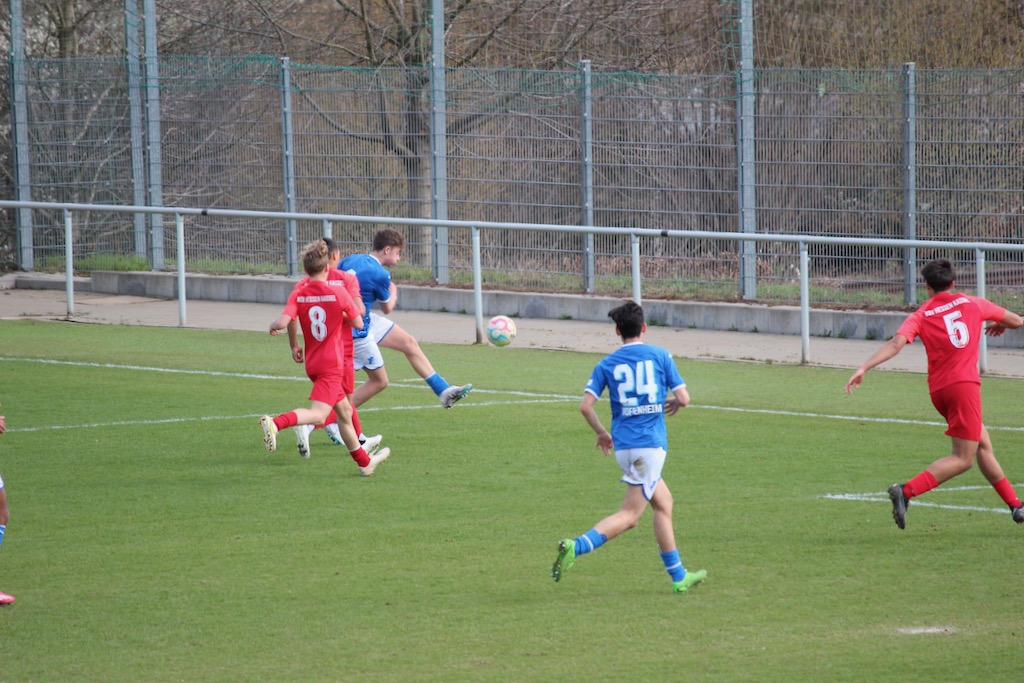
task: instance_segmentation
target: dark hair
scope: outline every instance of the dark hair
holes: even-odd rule
[[[625,339],[640,337],[644,323],[644,315],[642,307],[633,301],[628,301],[611,310],[608,315],[615,323],[622,338]]]
[[[935,292],[940,292],[948,290],[953,286],[955,279],[955,275],[951,261],[945,258],[941,258],[930,261],[921,268],[921,274],[928,286]]]
[[[340,254],[341,250],[340,245],[336,241],[329,237],[324,237],[323,240],[327,246],[329,255],[337,253]]]
[[[372,251],[382,251],[387,247],[395,247],[399,249],[403,248],[405,244],[405,240],[401,233],[392,228],[385,228],[378,231],[375,235],[372,244]]]
[[[303,252],[302,257],[304,269],[308,275],[313,275],[320,272],[329,265],[329,251],[325,240],[321,239],[306,246]]]

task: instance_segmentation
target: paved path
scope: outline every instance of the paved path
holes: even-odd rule
[[[644,340],[666,347],[677,357],[799,364],[801,356],[799,336],[650,327]],[[73,321],[91,323],[160,326],[179,326],[178,301],[95,293],[75,293]],[[619,345],[611,323],[519,318],[516,346],[607,353]],[[265,331],[282,309],[280,305],[195,300],[186,303],[186,327],[204,329],[227,329]],[[473,316],[448,313],[405,311],[398,309],[389,316],[423,343],[472,344],[476,338]],[[0,319],[68,320],[65,290],[4,289],[5,279],[0,277]],[[881,342],[812,337],[810,341],[811,365],[854,368],[877,348]],[[1024,349],[988,349],[989,375],[1024,378]],[[923,347],[916,342],[879,369],[926,372],[926,365]]]

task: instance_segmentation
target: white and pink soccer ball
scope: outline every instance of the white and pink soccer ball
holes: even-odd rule
[[[486,328],[486,334],[489,341],[496,346],[505,346],[511,343],[515,337],[517,332],[516,325],[512,318],[505,315],[499,315],[491,318],[488,322]]]

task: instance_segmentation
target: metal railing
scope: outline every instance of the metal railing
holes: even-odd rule
[[[311,213],[179,208],[14,201],[0,201],[0,208],[13,209],[61,211],[64,216],[66,284],[69,317],[73,316],[73,211],[147,214],[174,217],[176,229],[179,325],[186,325],[186,272],[184,222],[186,216],[206,216],[313,222],[321,223],[324,236],[331,236],[334,223],[345,223],[402,226],[435,226],[470,229],[472,237],[474,311],[477,343],[485,341],[482,299],[483,295],[480,230],[561,232],[628,236],[631,241],[631,261],[632,299],[642,304],[641,251],[639,237],[692,238],[797,244],[799,249],[801,362],[810,361],[809,245],[851,245],[892,247],[908,250],[919,248],[974,251],[975,260],[976,294],[985,297],[986,255],[990,251],[1024,253],[1024,244],[842,237],[824,236],[639,229],[626,227],[572,226],[537,223],[509,223],[485,221],[432,220],[408,218]],[[983,336],[980,347],[980,368],[983,373],[987,370],[987,344]],[[293,253],[287,257],[297,261],[297,255]]]

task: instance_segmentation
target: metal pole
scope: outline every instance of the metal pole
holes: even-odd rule
[[[584,226],[594,226],[593,150],[592,123],[591,60],[583,60],[580,67],[582,84],[581,97],[581,134],[582,222]],[[585,291],[592,294],[595,290],[595,254],[593,233],[586,233],[583,237],[583,274]]]
[[[809,324],[809,265],[808,246],[806,242],[800,241],[800,320],[801,342],[801,363],[810,363],[809,341],[810,337]]]
[[[474,291],[474,300],[476,335],[476,343],[480,344],[485,343],[485,337],[483,317],[482,290],[481,243],[479,229],[473,226],[471,230],[473,271]]]
[[[756,211],[756,165],[754,120],[755,116],[755,94],[753,56],[754,26],[753,0],[740,0],[740,67],[738,75],[739,114],[738,123],[739,189],[739,231],[745,233],[757,233]],[[756,243],[752,241],[740,241],[739,246],[739,290],[743,299],[756,299]]]
[[[331,221],[325,218],[322,223],[323,225],[322,231],[325,238],[333,238],[332,229],[333,225]]]
[[[978,297],[986,298],[985,251],[981,249],[975,249],[976,263],[976,274],[977,284],[976,293]],[[987,374],[987,337],[983,330],[979,342],[979,370],[980,374]]]
[[[146,118],[146,139],[148,156],[149,206],[163,207],[162,180],[162,145],[157,38],[156,13],[155,0],[144,0],[143,7],[145,62]],[[164,251],[163,214],[154,213],[150,215],[151,247],[152,251],[151,266],[153,270],[163,270],[165,257]]]
[[[124,0],[125,53],[129,111],[130,148],[133,204],[144,205],[146,201],[146,174],[144,148],[144,139],[141,86],[141,71],[138,14],[137,0]],[[141,258],[148,258],[145,214],[137,213],[133,215],[134,253]]]
[[[67,319],[70,320],[74,318],[74,280],[73,257],[73,236],[72,215],[70,210],[64,208],[63,212],[65,239],[65,265],[66,279],[65,286],[66,290],[67,312]]]
[[[11,40],[9,60],[11,79],[11,119],[14,150],[14,177],[15,201],[31,201],[31,190],[28,115],[27,79],[25,62],[23,9],[21,0],[10,0],[11,30]],[[34,270],[33,213],[31,208],[20,208],[16,213],[18,256],[19,267],[24,271]]]
[[[177,249],[178,304],[179,312],[179,326],[184,327],[186,323],[186,279],[185,256],[185,245],[183,217],[181,214],[175,214]]]
[[[641,296],[641,282],[640,259],[640,246],[639,237],[635,234],[631,234],[632,270],[633,299],[638,305],[642,305]]]
[[[296,197],[293,146],[294,142],[293,137],[290,71],[290,61],[287,56],[280,59],[281,69],[280,77],[282,120],[282,150],[285,212],[294,213],[296,209]],[[287,272],[290,277],[296,277],[298,273],[297,238],[296,221],[288,218],[285,222],[286,236],[286,254]]]
[[[916,239],[916,147],[915,64],[910,62],[903,65],[905,99],[903,111],[904,115],[903,136],[904,189],[904,239]],[[916,248],[906,246],[903,250],[904,270],[904,304],[909,305],[916,303]]]
[[[431,28],[432,52],[431,77],[431,129],[432,217],[438,220],[448,220],[446,130],[446,84],[445,79],[444,0],[431,0],[432,23]],[[449,280],[448,227],[434,225],[433,230],[432,266],[434,279],[439,284],[447,284]]]

